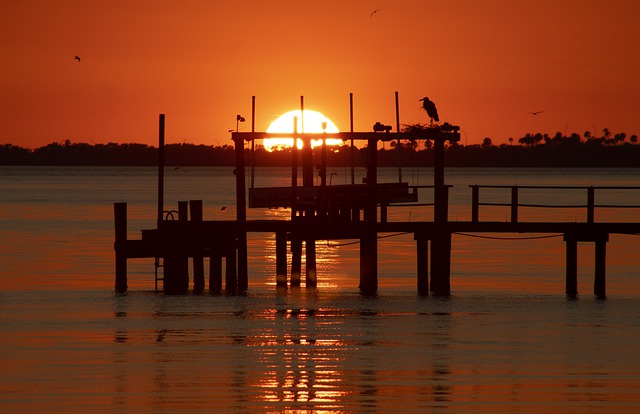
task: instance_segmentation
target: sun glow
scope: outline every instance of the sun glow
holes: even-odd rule
[[[292,133],[294,130],[294,118],[297,118],[297,128],[299,132],[310,133],[335,133],[339,131],[335,124],[325,116],[319,112],[305,109],[303,113],[300,109],[287,112],[271,123],[267,130],[268,133]],[[273,137],[275,138],[264,139],[263,145],[267,151],[272,151],[292,146],[293,142],[293,138],[283,138]],[[343,142],[339,139],[330,139],[326,140],[328,145],[339,145]],[[322,144],[322,140],[312,140],[311,143],[312,148]],[[298,140],[297,146],[300,150],[303,145],[302,140]]]

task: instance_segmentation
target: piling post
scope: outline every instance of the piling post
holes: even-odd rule
[[[183,251],[184,233],[181,229],[172,228],[172,234],[166,234],[166,227],[163,233],[163,240],[168,243],[164,264],[163,288],[166,293],[173,294],[179,294],[186,293],[189,287],[188,262],[187,254]],[[188,201],[179,201],[178,205],[179,221],[182,223],[187,221],[188,217]]]
[[[431,242],[431,280],[430,289],[435,295],[442,296],[446,296],[450,295],[450,273],[451,251],[451,233],[441,225],[436,231]]]
[[[278,231],[275,235],[276,239],[276,287],[287,287],[287,236],[286,232],[282,231]]]
[[[450,293],[450,272],[451,250],[451,233],[448,227],[448,188],[444,183],[444,136],[439,136],[434,139],[434,186],[435,196],[434,215],[435,229],[431,241],[431,282],[430,289],[434,294],[447,297]]]
[[[415,233],[414,237],[416,241],[417,261],[417,287],[419,295],[427,295],[429,290],[428,271],[429,259],[428,240],[423,233]]]
[[[165,114],[159,114],[159,137],[158,160],[158,184],[157,207],[157,222],[159,223],[163,220],[164,200],[164,177],[165,155]]]
[[[127,203],[114,203],[115,231],[115,286],[115,292],[121,294],[127,292],[127,255],[126,251],[127,235]]]
[[[513,223],[517,223],[518,221],[518,187],[514,185],[511,189],[511,222]]]
[[[193,266],[194,292],[201,292],[205,289],[204,266],[204,258],[202,253],[202,249],[199,247],[195,249],[193,256]],[[202,200],[191,200],[189,203],[191,221],[197,225],[201,225],[203,218],[203,205]],[[201,236],[198,231],[196,243],[200,244],[201,240]]]
[[[595,199],[595,191],[593,186],[589,187],[588,186],[587,203],[587,223],[594,223],[594,219]]]
[[[359,289],[366,294],[375,294],[378,286],[377,273],[377,235],[375,229],[367,229],[362,232],[360,240],[360,280]]]
[[[564,240],[566,244],[566,277],[565,292],[568,297],[573,298],[577,297],[578,292],[577,283],[577,239],[574,235],[564,234]]]
[[[608,234],[604,235],[600,235],[596,238],[595,245],[595,267],[594,290],[594,294],[599,298],[606,298],[606,244],[608,240]]]
[[[236,232],[237,266],[236,263],[236,254],[235,250],[233,256],[234,256],[233,267],[238,270],[233,272],[237,274],[237,288],[242,291],[248,289],[248,260],[246,226],[246,201],[245,182],[246,178],[245,167],[244,140],[241,138],[234,138],[236,165],[235,171],[236,179],[236,204],[237,228]],[[227,267],[229,267],[229,256],[227,256]]]
[[[377,232],[376,228],[377,216],[377,139],[368,139],[368,155],[369,159],[367,165],[367,195],[364,208],[364,221],[360,237],[360,290],[364,293],[371,294],[376,292],[378,283],[377,276]]]
[[[479,220],[479,186],[477,185],[473,185],[471,186],[472,190],[472,222],[477,223]]]

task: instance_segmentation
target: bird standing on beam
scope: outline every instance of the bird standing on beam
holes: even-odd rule
[[[419,100],[423,102],[423,108],[431,119],[431,121],[439,122],[439,118],[437,110],[434,102],[431,101],[428,97],[425,97]]]

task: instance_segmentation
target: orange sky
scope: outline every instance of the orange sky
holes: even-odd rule
[[[231,144],[229,130],[235,127],[236,113],[250,119],[251,95],[256,95],[256,131],[266,130],[270,122],[288,110],[299,108],[299,97],[304,94],[306,107],[324,113],[342,130],[349,129],[349,92],[354,94],[355,130],[368,131],[377,120],[395,126],[394,90],[400,93],[401,124],[429,121],[417,100],[427,95],[437,104],[441,119],[462,126],[462,143],[478,143],[488,135],[496,145],[529,132],[584,132],[607,127],[614,133],[640,134],[640,2],[629,0],[482,0],[332,0],[312,1],[268,0],[201,1],[127,0],[3,0],[0,4],[0,69],[0,142],[32,148],[67,139],[77,143],[138,142],[157,145],[157,114],[167,115],[167,143]],[[251,130],[248,121],[240,130]],[[529,111],[545,111],[535,117]]]

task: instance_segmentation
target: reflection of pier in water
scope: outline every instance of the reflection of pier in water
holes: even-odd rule
[[[595,190],[639,191],[640,187],[601,187],[471,186],[472,196],[470,221],[450,221],[448,215],[448,187],[444,179],[444,143],[459,141],[459,127],[446,123],[404,133],[391,133],[389,127],[376,123],[372,132],[298,133],[296,126],[289,137],[304,142],[301,151],[294,145],[291,151],[291,187],[255,188],[254,183],[253,152],[255,140],[273,136],[263,132],[232,132],[236,161],[236,221],[203,221],[202,201],[178,202],[178,220],[169,220],[164,211],[164,116],[160,115],[158,210],[157,229],[143,231],[141,240],[127,240],[126,203],[114,204],[116,224],[116,292],[125,292],[127,288],[126,262],[128,258],[156,257],[156,283],[158,265],[163,267],[163,287],[166,292],[179,293],[189,290],[188,258],[193,258],[193,290],[201,291],[205,289],[204,256],[210,259],[209,289],[214,292],[222,291],[222,259],[225,259],[225,289],[228,293],[248,289],[247,233],[258,232],[275,234],[276,283],[278,287],[301,286],[303,244],[305,248],[305,286],[317,287],[316,241],[354,239],[360,241],[360,289],[365,293],[375,293],[378,287],[378,238],[383,234],[412,233],[416,242],[417,287],[420,294],[450,295],[451,234],[521,233],[562,235],[566,244],[566,295],[573,297],[577,295],[578,242],[592,242],[595,246],[594,294],[599,297],[606,297],[606,245],[610,234],[640,234],[640,222],[595,222],[596,208],[640,208],[636,205],[617,205],[596,203]],[[377,175],[377,143],[428,140],[434,144],[434,181],[432,186],[410,186],[401,179],[395,183],[379,183]],[[353,143],[357,141],[367,143],[366,175],[362,184],[354,183],[342,185],[327,184],[327,139],[331,138]],[[579,190],[586,192],[586,203],[566,205],[545,205],[519,201],[522,191],[532,189],[555,191]],[[586,208],[585,220],[570,222],[540,221],[520,221],[518,215],[521,208]],[[288,208],[292,214],[285,220],[247,220],[246,143],[250,143],[250,181],[248,208]],[[407,205],[433,207],[433,221],[388,221],[388,208]],[[481,221],[480,206],[510,208],[510,220],[506,222]],[[487,191],[509,191],[510,202],[481,202],[480,189]],[[322,140],[319,167],[320,185],[314,185],[314,165],[310,140]],[[418,190],[433,190],[433,203],[418,204]],[[291,252],[290,272],[287,260],[288,248]],[[299,163],[302,171],[302,186],[298,177]]]

